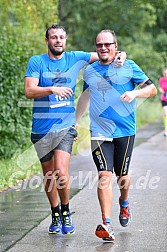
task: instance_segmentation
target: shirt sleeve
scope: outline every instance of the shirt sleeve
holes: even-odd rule
[[[29,61],[28,64],[26,72],[25,77],[31,77],[38,78],[39,80],[40,74],[40,61],[38,56],[32,56]]]
[[[83,60],[88,63],[90,61],[91,53],[87,52],[79,51],[74,52],[76,53],[76,56],[78,60]]]
[[[133,71],[132,81],[136,84],[138,85],[139,84],[142,82],[147,80],[148,78],[148,77],[142,69],[133,61],[131,61],[131,64]]]

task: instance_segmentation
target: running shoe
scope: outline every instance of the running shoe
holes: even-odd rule
[[[121,203],[121,199],[119,199],[120,209],[119,220],[121,225],[124,227],[128,226],[132,219],[132,215],[131,213],[130,207],[129,203],[127,207],[122,207]]]
[[[62,233],[65,234],[73,234],[75,233],[75,229],[73,224],[71,215],[73,215],[69,212],[65,211],[62,213]]]
[[[49,233],[56,234],[61,234],[62,232],[62,225],[61,218],[59,214],[60,213],[55,212],[57,213],[52,214],[52,222],[49,228]]]
[[[97,226],[95,233],[96,236],[103,239],[105,241],[113,242],[115,239],[114,232],[111,226],[111,224],[105,224],[107,225],[101,224]]]

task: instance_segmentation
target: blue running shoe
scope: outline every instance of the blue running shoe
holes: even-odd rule
[[[66,211],[65,210],[62,214],[62,233],[65,234],[73,234],[75,233],[75,229],[73,224],[72,222],[71,213]]]
[[[61,234],[62,232],[62,225],[61,218],[59,214],[59,213],[56,212],[55,214],[52,214],[52,222],[49,228],[49,233],[54,234]]]
[[[119,220],[121,225],[124,227],[128,226],[132,219],[132,215],[131,213],[130,207],[129,203],[127,207],[122,207],[121,203],[121,199],[119,199],[120,209]]]

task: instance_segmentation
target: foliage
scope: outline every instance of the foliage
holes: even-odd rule
[[[31,110],[19,107],[19,103],[20,99],[22,99],[24,91],[23,88],[23,80],[25,68],[25,61],[26,63],[31,52],[31,51],[24,47],[24,44],[20,42],[18,37],[13,37],[12,34],[1,33],[0,38],[0,82],[1,104],[0,110],[1,140],[0,157],[11,157],[19,146],[26,145],[26,141],[25,137],[30,129],[30,122]],[[10,143],[10,148],[8,147]]]
[[[138,41],[134,44],[131,39],[132,38],[125,39],[126,43],[126,50],[128,57],[129,58],[134,60],[145,72],[154,83],[156,85],[158,85],[158,80],[162,73],[162,70],[164,66],[164,63],[163,52],[159,52],[155,50],[152,43],[150,43],[151,39],[152,39],[151,34],[145,32],[142,37],[138,37]]]
[[[21,1],[1,0],[0,5],[0,19],[1,23],[0,32],[0,91],[1,97],[0,120],[0,137],[1,141],[0,158],[10,158],[19,149],[26,148],[30,143],[29,139],[31,122],[31,108],[27,108],[23,105],[27,102],[24,96],[24,90],[23,88],[24,76],[28,60],[32,54],[41,53],[44,49],[45,51],[44,34],[45,29],[48,24],[52,24],[53,20],[57,21],[58,16],[57,11],[57,4],[54,0],[46,2],[42,0],[38,1]]]
[[[165,66],[167,66],[167,34],[163,32],[159,34],[158,34],[153,41],[153,44],[155,49],[159,54],[162,60],[161,61],[163,60]]]
[[[63,8],[64,12],[60,15],[61,23],[67,27],[68,32],[72,35],[72,45],[77,47],[83,50],[92,50],[94,47],[94,42],[96,34],[102,29],[112,29],[123,38],[126,37],[132,37],[137,33],[141,33],[146,26],[151,27],[156,23],[156,12],[154,7],[150,2],[146,3],[141,0],[131,0],[127,1],[121,0],[104,0],[81,0],[75,1],[69,0]]]
[[[19,36],[22,42],[24,42],[26,47],[34,48],[35,53],[40,53],[46,50],[44,41],[45,31],[47,27],[53,23],[58,23],[58,0],[52,0],[48,1],[42,0],[37,1],[31,0],[19,0],[15,1],[9,0],[1,0],[0,5],[0,13],[1,29],[6,29],[6,36],[10,31],[15,37]]]
[[[121,0],[76,0],[74,1],[70,0],[65,3],[64,0],[59,0],[60,12],[60,23],[66,27],[69,34],[68,44],[69,42],[73,50],[95,51],[95,38],[98,32],[102,29],[111,29],[115,31],[118,40],[119,50],[127,51],[128,58],[133,59],[146,73],[155,84],[158,85],[158,79],[162,74],[162,70],[167,64],[167,34],[166,36],[167,28],[167,6],[165,0],[151,1],[153,0],[131,0],[127,1]],[[79,94],[83,88],[79,88],[77,90]]]

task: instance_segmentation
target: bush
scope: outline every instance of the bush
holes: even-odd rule
[[[15,36],[8,33],[4,30],[5,31],[1,31],[0,38],[0,92],[1,96],[0,119],[0,133],[1,143],[0,154],[0,158],[10,158],[14,154],[17,149],[27,145],[27,137],[30,133],[31,113],[31,109],[19,106],[19,102],[24,100],[24,87],[23,83],[26,66],[28,59],[30,56],[31,52],[27,50],[27,49],[23,41],[19,36]]]
[[[148,33],[143,34],[143,36],[141,36],[137,37],[135,42],[134,43],[131,39],[127,39],[126,44],[126,52],[128,53],[128,57],[136,62],[154,83],[157,87],[159,78],[162,74],[162,68],[163,70],[165,64],[165,60],[163,56],[163,53],[160,53],[154,50],[153,46],[150,42],[152,38]]]

